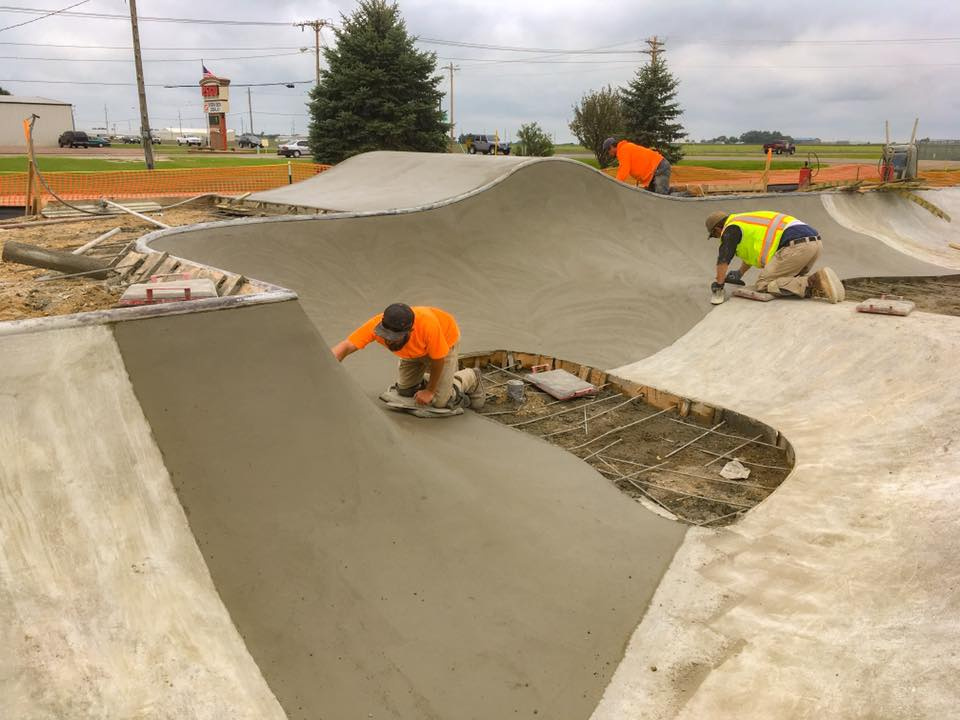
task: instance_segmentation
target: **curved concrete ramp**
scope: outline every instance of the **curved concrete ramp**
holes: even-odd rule
[[[356,211],[383,211],[432,205],[474,192],[508,175],[519,167],[538,160],[524,157],[377,151],[355,156],[312,178],[295,184],[250,195],[249,200],[314,208],[331,212]]]
[[[951,219],[944,219],[915,203],[892,192],[853,195],[846,193],[823,195],[823,202],[828,211],[835,220],[848,229],[875,237],[894,249],[923,261],[954,270],[960,270],[960,249],[951,247],[949,243],[960,244],[960,189],[949,188],[940,190],[920,191],[916,194],[945,212]]]
[[[127,375],[111,330],[104,325],[0,336],[0,563],[0,717],[45,720],[69,718],[118,718],[279,720],[285,716],[257,668],[217,594]]]
[[[944,275],[944,268],[912,258],[875,239],[837,224],[817,195],[691,200],[667,199],[627,187],[577,162],[543,159],[527,164],[481,193],[422,212],[357,216],[345,215],[239,221],[206,226],[193,232],[163,231],[152,235],[151,246],[296,290],[309,317],[327,338],[341,338],[369,315],[395,301],[443,306],[461,319],[465,351],[505,347],[529,350],[609,368],[648,355],[670,344],[707,314],[717,243],[706,239],[703,220],[715,208],[741,212],[767,202],[812,224],[825,236],[824,261],[844,276]],[[385,357],[367,387],[380,390],[388,364]],[[367,352],[347,362],[352,372],[373,362]]]
[[[956,358],[960,352],[960,318],[920,313],[900,318],[858,315],[850,304],[736,302],[720,307],[676,344],[654,356],[615,370],[621,376],[738,409],[779,428],[793,443],[797,460],[793,474],[765,501],[736,524],[718,533],[692,530],[673,563],[593,720],[650,718],[731,720],[777,718],[940,718],[955,714],[960,657],[960,546],[957,542],[960,512],[957,496],[960,388],[956,381]]]
[[[290,717],[429,718],[588,717],[683,534],[683,527],[648,513],[581,462],[561,450],[470,414],[447,421],[425,421],[386,413],[363,395],[294,301],[258,307],[123,323],[114,330],[125,364],[219,592],[255,660]]]

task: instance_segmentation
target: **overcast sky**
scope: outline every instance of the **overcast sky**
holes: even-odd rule
[[[665,43],[667,65],[679,82],[678,99],[684,111],[681,121],[691,141],[753,129],[778,130],[795,136],[874,141],[883,140],[883,121],[889,119],[894,139],[908,139],[914,117],[920,116],[919,137],[960,138],[960,1],[809,0],[805,2],[676,0],[528,1],[402,0],[399,5],[410,33],[423,39],[418,46],[437,53],[439,66],[455,62],[455,119],[457,132],[496,132],[513,137],[521,123],[536,121],[559,142],[570,141],[571,106],[586,92],[608,85],[625,86],[645,59],[643,39],[657,35]],[[336,21],[356,7],[353,1],[209,3],[139,0],[140,18],[153,17],[290,23],[280,27],[140,21],[151,126],[178,128],[178,112],[185,128],[203,126],[199,88],[162,88],[197,83],[201,56],[214,73],[231,78],[234,84],[306,81],[289,90],[282,85],[251,88],[254,130],[288,134],[306,132],[306,94],[314,77],[313,30],[302,31],[291,23],[318,18]],[[17,95],[50,97],[73,103],[78,129],[103,128],[105,112],[119,133],[136,132],[138,114],[129,20],[54,16],[0,32],[0,85]],[[246,89],[234,87],[228,126],[249,131]],[[432,44],[426,39],[530,49],[622,51],[612,53],[524,52]],[[119,0],[88,0],[71,12],[129,14],[128,4]],[[59,9],[79,0],[13,0],[13,7]],[[34,15],[0,11],[0,28],[38,18]],[[123,86],[81,83],[131,83]],[[273,57],[229,59],[254,55]]]

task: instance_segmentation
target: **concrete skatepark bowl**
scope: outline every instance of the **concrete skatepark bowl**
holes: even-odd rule
[[[154,233],[143,244],[264,281],[262,294],[161,309],[124,310],[0,325],[4,367],[0,377],[3,545],[0,564],[0,717],[750,718],[949,717],[955,707],[960,627],[956,420],[960,318],[916,312],[907,318],[863,316],[849,303],[731,301],[711,310],[707,291],[714,258],[701,223],[712,209],[755,209],[760,197],[678,201],[637,192],[573,161],[378,154],[357,157],[290,190],[290,204],[340,212],[313,217],[234,221]],[[518,347],[602,367],[625,379],[737,411],[779,430],[793,444],[797,466],[777,490],[730,528],[691,528],[651,514],[569,453],[472,414],[427,422],[383,412],[374,399],[394,370],[389,354],[371,349],[337,365],[327,348],[371,314],[396,299],[445,307],[461,321],[464,350]],[[957,237],[951,226],[896,227],[901,210],[881,198],[843,198],[810,194],[768,200],[816,227],[825,238],[825,261],[843,276],[947,275],[941,245]],[[930,201],[950,206],[957,191],[944,190]]]

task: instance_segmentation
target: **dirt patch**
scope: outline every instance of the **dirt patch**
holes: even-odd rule
[[[47,270],[11,263],[0,262],[0,321],[4,321],[69,314],[113,307],[122,291],[121,287],[83,277],[41,281],[40,277],[57,274]],[[0,251],[7,240],[29,243],[45,248],[70,251],[112,229],[120,227],[121,231],[87,254],[92,257],[112,258],[124,251],[136,239],[159,228],[147,222],[128,215],[81,222],[6,229],[0,223]],[[177,226],[224,219],[212,206],[202,206],[176,208],[154,216],[166,224]]]
[[[846,299],[857,302],[870,298],[877,298],[884,294],[901,296],[915,303],[917,310],[935,313],[960,316],[960,275],[928,278],[920,277],[892,278],[860,278],[844,281],[846,292]]]
[[[690,524],[715,526],[729,524],[769,495],[789,473],[792,466],[786,449],[767,442],[767,434],[749,430],[732,418],[708,425],[691,417],[681,417],[677,409],[660,410],[644,403],[642,397],[629,398],[606,386],[595,396],[560,402],[527,383],[523,402],[518,405],[507,397],[505,382],[510,376],[489,366],[485,371],[488,401],[480,414],[561,447],[584,460],[633,498],[654,504]],[[749,478],[734,480],[722,477],[720,470],[735,456],[750,470]]]

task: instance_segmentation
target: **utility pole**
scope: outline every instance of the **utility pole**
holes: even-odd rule
[[[454,72],[460,69],[451,62],[445,67],[449,72],[449,85],[450,107],[450,138],[451,142],[454,141]]]
[[[644,54],[647,54],[651,56],[651,64],[656,65],[658,61],[658,56],[660,52],[663,52],[662,48],[664,44],[663,42],[659,40],[657,36],[654,36],[645,40],[650,49],[640,51]]]
[[[252,108],[251,91],[250,87],[248,85],[247,89],[248,101],[248,106],[250,126],[250,133],[255,133],[254,128]]]
[[[178,120],[180,132],[180,136],[183,137],[182,118],[181,111],[178,107]]]
[[[104,107],[105,127],[105,133],[109,138],[110,132],[109,127],[107,106],[105,103]]]
[[[136,5],[136,0],[129,0],[133,43],[140,109],[141,129],[141,138],[144,151],[146,168],[150,170],[154,169],[154,160],[152,144],[152,138],[149,121],[143,71]]]
[[[312,27],[315,32],[315,59],[316,85],[319,86],[320,82],[320,47],[321,41],[320,32],[322,28],[329,26],[328,21],[318,19],[317,20],[294,23],[294,26],[299,26],[303,32],[306,27]]]

